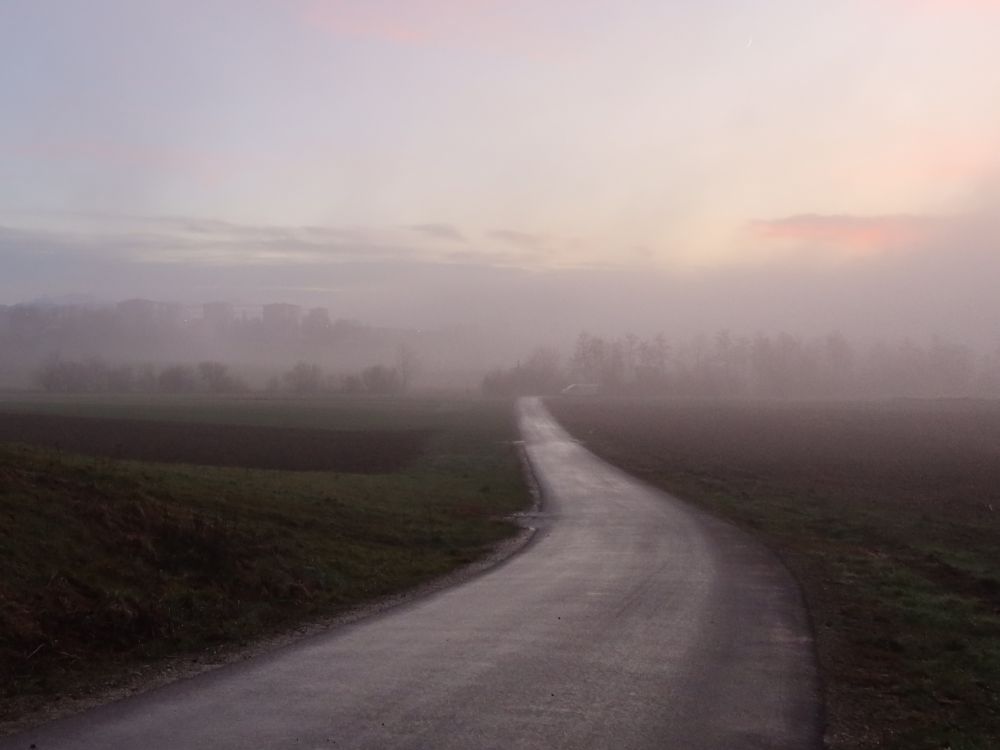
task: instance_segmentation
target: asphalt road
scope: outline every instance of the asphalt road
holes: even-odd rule
[[[524,551],[485,575],[399,608],[256,658],[0,741],[0,748],[47,750],[313,748],[656,748],[738,750],[745,748],[819,748],[821,735],[820,708],[810,630],[796,587],[776,560],[746,535],[636,481],[598,459],[568,437],[537,400],[519,404],[526,447],[545,495],[534,540]]]

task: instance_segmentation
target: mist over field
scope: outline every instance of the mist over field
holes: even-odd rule
[[[1,373],[6,385],[37,384],[37,367],[54,359],[102,359],[112,364],[225,362],[259,385],[301,361],[342,374],[378,364],[393,365],[403,346],[419,364],[419,386],[478,388],[484,373],[529,361],[539,348],[547,351],[560,383],[608,379],[580,366],[580,334],[618,343],[622,381],[638,355],[636,339],[660,340],[661,358],[691,371],[721,357],[749,357],[766,343],[803,350],[816,361],[802,366],[823,369],[834,339],[850,347],[851,369],[882,368],[851,387],[763,389],[771,395],[962,395],[994,393],[1000,378],[1000,301],[994,282],[1000,275],[999,221],[991,203],[981,201],[963,216],[939,219],[896,248],[833,260],[821,256],[824,239],[797,239],[777,257],[750,259],[735,266],[677,270],[609,263],[587,268],[545,269],[435,261],[377,260],[271,260],[241,264],[170,258],[141,262],[114,257],[111,238],[65,234],[43,246],[37,232],[6,233],[1,240],[9,272],[0,283],[5,304],[0,310],[0,333],[4,354]],[[294,233],[271,242],[278,256],[295,246]],[[927,366],[950,372],[915,387]],[[788,225],[816,223],[817,217],[792,217]],[[667,393],[691,393],[676,383],[659,389]],[[265,321],[267,306],[288,317]],[[715,387],[705,393],[718,396],[734,389]],[[320,258],[330,249],[320,242],[313,251]],[[557,382],[528,386],[552,390]],[[720,340],[734,352],[719,353]],[[847,223],[830,217],[826,224]]]
[[[8,4],[0,14],[8,116],[0,126],[0,155],[6,174],[0,202],[0,383],[38,386],[38,368],[46,362],[100,360],[107,366],[226,364],[255,389],[300,363],[323,367],[324,383],[376,366],[392,369],[404,349],[414,362],[411,386],[479,389],[484,375],[529,361],[540,348],[557,354],[560,383],[595,378],[578,365],[581,333],[609,342],[663,337],[676,382],[721,355],[713,342],[733,340],[736,351],[781,347],[822,370],[822,340],[848,341],[862,381],[840,392],[963,394],[988,392],[1000,339],[1000,199],[996,139],[1000,108],[995,82],[994,3],[850,2],[816,15],[789,0],[714,8],[643,2],[627,9],[557,2],[534,14],[518,3],[378,3],[364,8],[337,0],[211,1],[200,25],[171,3],[100,0],[89,11],[43,0]],[[145,328],[119,304],[133,299],[157,304],[164,320]],[[291,329],[265,331],[264,306],[297,305]],[[952,362],[950,376],[905,377],[931,360]],[[225,331],[205,318],[205,303],[232,306]],[[804,393],[803,387],[762,387],[766,392]],[[949,51],[928,57],[925,49],[942,43]]]

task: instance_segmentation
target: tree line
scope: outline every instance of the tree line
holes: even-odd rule
[[[482,391],[489,395],[552,394],[572,383],[595,384],[605,393],[673,395],[699,397],[766,397],[775,398],[891,396],[933,397],[945,396],[1000,395],[1000,349],[980,354],[967,346],[936,337],[924,342],[909,339],[858,344],[837,333],[808,338],[782,333],[772,335],[740,336],[724,331],[673,342],[662,335],[645,338],[631,334],[608,338],[582,332],[565,362],[554,350],[542,349],[512,367],[495,369],[484,377]]]
[[[114,305],[88,307],[38,304],[0,305],[0,385],[27,385],[38,368],[59,357],[76,373],[56,372],[56,381],[89,382],[88,388],[134,389],[153,390],[146,362],[176,362],[195,369],[200,361],[238,362],[257,372],[272,370],[284,363],[315,362],[325,366],[360,370],[374,362],[392,362],[395,350],[402,346],[434,348],[442,337],[428,332],[370,326],[352,319],[333,319],[321,308],[301,311],[289,305],[266,306],[292,309],[286,318],[271,319],[220,303],[199,309],[142,300],[130,300]],[[125,362],[120,372],[114,374],[111,386],[100,385],[104,375],[94,362]],[[181,388],[192,388],[190,372],[178,373]],[[130,377],[127,367],[137,371]],[[196,388],[208,387],[199,381]]]
[[[52,358],[41,365],[34,373],[35,383],[45,391],[59,393],[184,393],[237,394],[252,391],[250,385],[227,365],[217,361],[205,361],[195,364],[173,364],[167,365],[118,363],[114,364],[95,358],[76,360]],[[343,374],[327,373],[320,365],[301,361],[266,382],[265,391],[269,393],[317,394],[326,393],[369,394],[398,394],[408,390],[417,363],[410,353],[403,352],[394,366],[375,364],[354,373]]]
[[[409,388],[412,374],[403,365],[390,366],[382,364],[376,364],[365,368],[356,373],[340,374],[327,374],[317,363],[299,362],[284,374],[270,378],[264,390],[271,393],[289,392],[302,395],[328,393],[383,395],[401,394]]]

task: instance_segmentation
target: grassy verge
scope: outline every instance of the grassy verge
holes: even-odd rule
[[[779,552],[801,582],[815,624],[828,714],[827,745],[832,748],[884,748],[978,750],[1000,746],[1000,406],[980,403],[774,404],[551,400],[550,407],[567,428],[598,453],[622,468],[752,530]]]
[[[515,429],[508,404],[475,401],[371,402],[367,421],[363,404],[332,401],[294,402],[279,411],[271,401],[254,413],[254,405],[209,404],[197,414],[211,421],[228,412],[248,424],[337,429],[426,430],[421,455],[390,473],[299,472],[126,461],[12,443],[0,444],[0,674],[0,719],[10,720],[60,696],[85,695],[99,685],[115,684],[139,667],[238,645],[421,583],[471,561],[516,529],[502,517],[523,507],[527,499],[516,455],[510,445]],[[95,401],[87,407],[93,417],[161,416],[188,412],[190,404],[181,399],[152,406]],[[79,414],[80,405],[44,403],[41,412]]]

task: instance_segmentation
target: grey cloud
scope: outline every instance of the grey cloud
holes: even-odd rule
[[[495,229],[488,232],[488,237],[494,239],[499,240],[524,249],[536,250],[542,247],[546,242],[545,238],[539,235],[508,229]]]
[[[458,242],[466,242],[464,235],[458,229],[451,225],[440,223],[428,223],[426,224],[410,225],[407,228],[413,231],[427,236],[436,239]]]
[[[66,257],[116,258],[128,262],[162,263],[183,262],[199,265],[246,261],[250,262],[335,261],[346,259],[369,258],[392,259],[412,256],[412,250],[404,245],[395,245],[358,232],[318,227],[258,227],[196,220],[152,219],[145,228],[138,221],[126,224],[123,232],[119,226],[96,232],[79,229],[42,230],[0,226],[0,248],[61,254]]]

